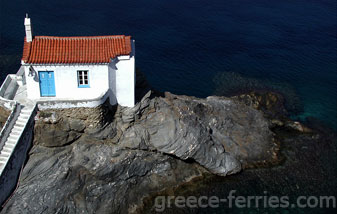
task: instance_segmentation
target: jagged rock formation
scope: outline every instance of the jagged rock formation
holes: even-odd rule
[[[174,155],[184,160],[188,159],[192,159],[212,172],[219,175],[225,175],[234,173],[240,171],[240,164],[237,160],[245,165],[249,162],[250,164],[275,158],[273,152],[277,147],[272,134],[268,127],[270,123],[264,118],[262,113],[258,111],[232,99],[221,97],[209,97],[206,99],[200,99],[193,97],[175,95],[166,93],[164,98],[149,99],[145,96],[143,100],[134,108],[122,113],[122,118],[128,122],[135,121],[133,125],[126,131],[120,141],[121,144],[131,148],[140,148],[160,151],[161,152]]]
[[[142,198],[169,187],[176,186],[209,172],[224,176],[238,172],[243,168],[264,163],[270,163],[277,160],[278,145],[270,128],[274,125],[262,112],[241,102],[237,98],[211,97],[204,99],[185,96],[179,96],[168,93],[161,97],[149,93],[133,108],[111,107],[104,105],[92,109],[86,108],[41,111],[36,117],[34,145],[30,152],[30,157],[24,169],[18,189],[2,211],[6,213],[118,213],[134,212],[142,202]]]

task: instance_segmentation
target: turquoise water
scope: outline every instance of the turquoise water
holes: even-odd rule
[[[8,1],[0,0],[0,80],[2,81],[7,73],[15,73],[19,66],[24,34],[23,19],[26,12],[31,15],[34,35],[53,35],[58,36],[128,34],[136,38],[136,64],[147,76],[151,84],[159,90],[167,90],[175,93],[204,97],[214,94],[225,94],[230,91],[245,87],[267,88],[279,91],[286,96],[293,118],[303,120],[309,117],[316,117],[337,130],[337,94],[336,85],[337,81],[336,32],[336,1],[318,0],[211,0],[207,1],[197,0],[136,0],[126,1],[106,0],[58,1],[16,0]]]

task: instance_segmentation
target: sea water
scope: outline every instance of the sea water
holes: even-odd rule
[[[336,34],[336,1],[326,0],[203,0],[87,0],[58,1],[18,0],[5,1],[0,0],[0,82],[9,73],[14,73],[19,69],[24,35],[23,21],[26,13],[32,17],[33,35],[72,36],[83,36],[121,34],[132,35],[136,42],[136,65],[147,77],[152,86],[159,90],[182,94],[204,97],[215,94],[230,96],[230,92],[242,89],[266,88],[280,92],[285,96],[293,119],[304,120],[309,117],[317,118],[336,130],[337,113]]]

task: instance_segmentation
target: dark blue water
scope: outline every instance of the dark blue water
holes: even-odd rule
[[[337,125],[336,52],[336,1],[332,0],[185,0],[96,0],[66,1],[14,0],[8,1],[0,0],[0,57],[1,81],[6,74],[16,72],[19,66],[24,34],[23,18],[26,12],[31,15],[34,35],[51,35],[60,36],[91,35],[130,34],[136,41],[136,64],[147,76],[151,84],[159,90],[166,90],[176,93],[203,97],[214,94],[225,94],[233,87],[237,89],[248,85],[271,88],[286,94],[289,103],[293,103],[296,108],[293,114],[294,118],[305,120],[306,117],[316,117],[335,129]]]

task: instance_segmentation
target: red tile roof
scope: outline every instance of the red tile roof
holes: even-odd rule
[[[35,36],[32,42],[26,42],[26,38],[24,41],[23,55],[22,59],[25,63],[42,64],[51,64],[55,63],[59,64],[80,63],[109,63],[111,59],[121,55],[129,55],[131,52],[131,36],[118,35],[116,36],[104,36],[82,37],[62,37],[40,36]]]

